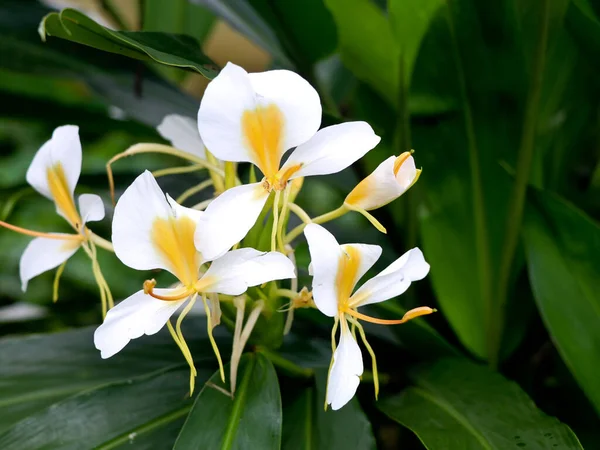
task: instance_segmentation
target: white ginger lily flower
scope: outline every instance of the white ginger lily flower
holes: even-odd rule
[[[429,271],[429,265],[425,262],[422,252],[417,248],[408,251],[379,274],[366,282],[353,293],[356,284],[380,257],[382,250],[378,245],[358,244],[349,244],[339,245],[334,236],[319,224],[309,224],[304,232],[308,242],[311,259],[311,269],[313,277],[313,299],[318,309],[324,314],[335,319],[332,341],[339,322],[340,330],[339,344],[334,352],[329,374],[326,401],[334,410],[339,409],[352,399],[357,389],[363,370],[362,354],[350,328],[349,322],[358,329],[365,344],[372,356],[376,396],[378,391],[376,362],[375,357],[366,339],[361,325],[356,319],[382,324],[399,324],[416,317],[434,312],[432,308],[422,307],[407,312],[401,320],[386,320],[373,318],[357,311],[359,307],[384,301],[404,293],[413,281],[424,279]]]
[[[194,247],[194,235],[205,213],[179,205],[169,196],[165,196],[150,172],[145,171],[125,191],[115,207],[112,239],[116,256],[126,265],[138,270],[163,269],[169,271],[179,280],[180,286],[168,289],[156,289],[154,280],[145,281],[143,288],[118,304],[109,311],[102,325],[94,332],[95,347],[100,350],[102,358],[108,358],[119,352],[133,339],[156,333],[168,323],[170,317],[187,302],[177,323],[177,333],[168,325],[191,368],[192,373],[190,389],[193,390],[193,377],[195,370],[179,327],[182,319],[192,307],[199,293],[206,303],[205,294],[217,293],[235,296],[244,293],[248,287],[259,285],[269,281],[295,277],[293,264],[282,253],[272,252],[266,253],[250,248],[244,248],[228,252],[224,249],[218,251],[224,255],[213,261],[207,271],[201,273],[201,266],[212,259],[205,256]]]
[[[241,68],[229,62],[220,73],[207,87],[198,112],[198,126],[200,134],[208,150],[223,161],[250,162],[256,165],[264,175],[263,181],[229,189],[213,201],[207,208],[206,220],[212,223],[198,228],[196,235],[197,241],[208,242],[207,236],[212,236],[212,246],[205,246],[204,256],[215,257],[221,247],[229,248],[243,238],[256,221],[272,190],[278,192],[284,189],[289,180],[301,177],[336,173],[351,165],[379,143],[380,139],[366,122],[350,122],[319,129],[322,111],[319,97],[315,89],[299,75],[287,70],[278,70],[249,74]],[[285,152],[296,147],[283,166],[280,162]]]
[[[206,148],[199,134],[197,124],[195,120],[191,118],[175,114],[171,114],[164,117],[161,123],[158,125],[157,130],[162,137],[170,142],[176,148],[206,160]]]
[[[93,221],[98,221],[104,218],[104,206],[100,197],[94,194],[83,194],[78,197],[78,208],[74,200],[74,191],[81,172],[82,158],[82,149],[78,133],[79,127],[72,125],[66,125],[55,128],[52,138],[42,145],[34,157],[26,175],[27,182],[37,191],[55,203],[57,213],[71,225],[76,234],[58,233],[42,233],[18,227],[0,221],[0,225],[26,235],[37,236],[27,246],[20,260],[20,274],[22,290],[26,291],[29,280],[40,274],[59,266],[69,259],[89,237],[85,223]]]
[[[421,170],[416,168],[414,160],[410,152],[405,152],[399,156],[391,156],[380,164],[371,174],[364,179],[349,193],[344,202],[349,209],[362,209],[367,211],[379,208],[386,205],[402,195],[411,187],[415,184],[421,174]]]

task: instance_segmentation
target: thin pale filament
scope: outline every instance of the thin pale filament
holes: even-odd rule
[[[181,194],[176,200],[177,203],[181,204],[192,196],[213,185],[213,181],[210,179],[208,179],[188,189]]]
[[[195,377],[197,376],[197,372],[193,362],[193,358],[181,331],[181,324],[183,320],[192,308],[196,300],[198,294],[195,294],[188,303],[183,310],[179,316],[176,323],[176,332],[178,336],[181,345],[180,347],[187,361],[190,366],[190,397],[193,393],[195,384]]]
[[[283,238],[284,228],[286,220],[286,216],[288,215],[288,210],[290,191],[291,185],[287,185],[285,189],[283,195],[283,199],[281,213],[277,233],[277,243],[279,247],[279,251],[285,254],[285,246],[283,242]]]
[[[49,239],[62,240],[70,240],[81,241],[85,240],[84,236],[77,234],[67,234],[47,233],[31,230],[16,226],[0,220],[0,226],[4,227],[13,231],[26,235],[36,237],[40,237]]]
[[[366,339],[366,335],[362,326],[355,318],[348,318],[356,327],[359,331],[361,338],[371,357],[372,361],[373,383],[374,383],[375,397],[377,400],[379,392],[379,385],[378,372],[376,358],[375,354],[372,348]]]
[[[55,276],[53,284],[53,303],[57,303],[59,295],[58,291],[59,287],[60,279],[66,265],[67,261],[64,261],[58,268],[55,274]]]
[[[271,251],[276,251],[276,237],[278,229],[279,215],[279,211],[280,191],[276,189],[274,201],[272,209],[273,213],[273,220],[271,238]]]
[[[207,329],[210,341],[214,352],[217,358],[219,365],[219,369],[221,377],[223,383],[225,383],[225,377],[223,364],[221,356],[218,347],[214,338],[213,333],[212,314],[207,301],[206,295],[202,293],[202,298],[204,305],[206,315],[207,319]]]

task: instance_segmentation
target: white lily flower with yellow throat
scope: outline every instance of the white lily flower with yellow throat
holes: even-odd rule
[[[209,336],[218,357],[222,372],[222,363],[212,336],[211,315],[206,298],[207,294],[215,293],[236,296],[245,292],[248,287],[259,285],[269,281],[295,277],[293,264],[283,254],[275,252],[264,253],[249,247],[227,252],[225,247],[217,253],[224,255],[216,259],[207,258],[194,246],[194,235],[205,212],[183,207],[164,194],[150,172],[145,171],[125,191],[115,207],[112,237],[115,253],[125,265],[138,270],[165,269],[177,278],[179,285],[173,288],[155,289],[155,280],[146,280],[143,288],[118,304],[108,312],[102,325],[94,333],[95,347],[100,350],[102,358],[108,358],[119,352],[133,339],[154,334],[167,325],[191,367],[190,390],[193,391],[195,370],[191,356],[180,329],[181,322],[192,307],[198,296],[202,295],[207,315]],[[183,307],[174,330],[169,321],[170,317]],[[203,270],[203,264],[212,260],[210,267]]]
[[[324,314],[335,319],[332,334],[333,355],[329,373],[326,401],[334,410],[339,409],[352,399],[358,387],[363,370],[362,354],[355,337],[354,329],[358,329],[362,339],[372,358],[376,397],[378,393],[378,384],[376,360],[359,320],[386,325],[400,324],[419,316],[429,314],[436,310],[426,307],[421,307],[408,311],[400,320],[387,320],[371,317],[359,312],[358,308],[367,305],[382,302],[397,296],[406,291],[412,282],[423,279],[429,271],[429,266],[424,259],[422,252],[417,248],[408,251],[380,273],[366,282],[354,292],[356,284],[380,257],[382,250],[378,245],[358,244],[339,244],[333,235],[320,225],[310,223],[304,231],[309,247],[313,279],[312,292],[316,307]],[[335,346],[335,335],[339,325],[340,331],[339,345]]]
[[[201,137],[209,151],[222,161],[250,162],[257,166],[265,176],[261,182],[231,188],[214,200],[207,208],[206,221],[211,216],[211,223],[198,229],[196,238],[200,241],[206,241],[208,236],[214,236],[214,247],[206,249],[206,256],[215,257],[220,246],[230,247],[241,240],[255,223],[271,192],[275,191],[274,213],[277,212],[279,196],[290,180],[301,177],[336,173],[348,167],[377,145],[380,139],[366,122],[350,122],[319,129],[322,111],[318,93],[306,80],[291,71],[277,70],[249,74],[240,67],[229,62],[206,89],[198,112],[198,126]],[[285,152],[296,147],[283,165],[282,160]]]
[[[55,203],[57,213],[66,220],[73,229],[75,233],[45,233],[19,227],[0,221],[1,226],[20,233],[36,237],[27,246],[20,260],[20,275],[23,291],[25,291],[30,280],[40,274],[63,265],[82,245],[92,259],[94,270],[103,298],[103,308],[107,309],[105,294],[109,297],[108,303],[112,302],[109,291],[97,265],[94,243],[110,248],[110,244],[90,232],[85,226],[87,222],[103,220],[105,212],[102,199],[96,194],[80,194],[76,207],[74,195],[75,188],[81,173],[82,159],[82,149],[78,133],[79,127],[72,125],[66,125],[55,128],[52,138],[42,145],[34,157],[26,175],[26,180],[35,190]],[[57,282],[62,270],[57,271]],[[55,300],[57,286],[55,281]]]
[[[416,168],[413,156],[410,152],[404,152],[399,157],[391,156],[381,163],[370,175],[365,178],[349,193],[344,202],[349,209],[361,209],[367,211],[373,210],[386,205],[401,196],[411,187],[416,183],[422,171]]]

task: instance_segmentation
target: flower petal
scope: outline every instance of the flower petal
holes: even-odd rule
[[[35,238],[29,243],[21,257],[20,262],[20,275],[23,292],[27,290],[28,281],[42,273],[57,267],[65,261],[77,251],[81,245],[81,241],[71,240],[63,240],[43,238]],[[60,237],[61,233],[54,233],[56,235]]]
[[[26,175],[27,182],[41,194],[54,201],[52,193],[48,184],[48,170],[60,163],[64,172],[65,179],[69,193],[73,195],[81,171],[82,151],[78,133],[79,127],[74,125],[65,125],[56,128],[53,133],[52,138],[42,145],[34,157]]]
[[[174,201],[170,204],[150,172],[144,171],[126,190],[117,203],[113,217],[112,240],[117,257],[126,265],[138,270],[146,270],[160,268],[170,271],[184,284],[194,282],[197,278],[200,256],[195,250],[193,243],[193,235],[196,229],[198,219],[204,213],[179,206],[173,207]]]
[[[203,292],[211,292],[229,295],[240,295],[246,291],[248,287],[259,285],[273,280],[290,279],[296,277],[293,263],[283,254],[278,252],[261,252],[252,248],[243,248],[228,252],[213,262],[207,272],[203,276],[202,280],[210,283]]]
[[[176,114],[172,114],[164,117],[161,123],[158,125],[157,130],[162,137],[170,142],[174,147],[205,159],[205,146],[199,134],[197,123],[194,119]]]
[[[234,187],[227,190],[211,202],[205,211],[197,226],[194,238],[196,247],[205,260],[213,260],[222,255],[235,244],[243,239],[256,222],[270,194],[264,189],[262,182]]]
[[[252,162],[258,166],[265,176],[269,177],[275,174],[279,168],[281,158],[285,151],[306,141],[318,130],[321,118],[321,106],[317,92],[303,79],[295,73],[284,70],[278,70],[248,75],[241,67],[228,63],[218,76],[207,87],[201,103],[198,115],[198,126],[200,134],[208,149],[220,159],[227,161]]]
[[[346,254],[353,250],[354,255],[358,257],[358,262],[352,281],[352,289],[356,284],[364,275],[376,262],[380,257],[382,253],[382,249],[379,245],[363,244],[343,244],[341,247],[342,251]]]
[[[405,162],[399,168],[398,174],[394,174],[394,165],[397,158],[395,156],[391,156],[380,164],[375,170],[355,187],[345,199],[345,203],[349,205],[367,210],[371,210],[379,208],[389,203],[399,197],[411,186],[417,175],[417,171],[415,166],[413,157],[409,156]]]
[[[329,374],[327,392],[327,403],[330,404],[333,410],[338,410],[351,400],[355,394],[360,382],[360,377],[364,371],[362,356],[359,346],[350,331],[345,319],[341,319],[341,334],[339,343],[333,356],[333,363]]]
[[[118,304],[109,310],[102,325],[97,328],[94,334],[94,346],[101,351],[101,356],[104,360],[114,355],[120,351],[133,339],[139,338],[143,335],[152,335],[158,332],[166,323],[169,319],[187,299],[176,301],[165,301],[154,298],[140,290]],[[153,289],[159,295],[169,295],[175,289]]]
[[[244,69],[229,62],[221,71],[218,76],[211,81],[206,89],[201,102],[198,114],[198,128],[200,136],[208,149],[218,158],[225,161],[253,162],[256,164],[255,158],[245,141],[245,137],[242,132],[242,117],[245,111],[252,111],[256,109],[256,96],[247,73]]]
[[[333,235],[322,226],[315,224],[310,224],[305,227],[304,233],[308,243],[311,259],[311,263],[313,275],[312,286],[314,300],[317,307],[323,314],[332,317],[336,315],[338,311],[337,291],[336,282],[340,258],[343,254],[342,249]]]
[[[420,249],[414,247],[399,258],[379,274],[365,283],[356,292],[353,296],[351,302],[352,306],[356,307],[384,301],[399,295],[405,292],[413,281],[421,280],[428,274],[430,266],[425,260]]]
[[[100,196],[93,194],[83,194],[78,197],[79,209],[83,224],[93,221],[101,221],[105,216],[105,211],[103,202]]]
[[[297,147],[292,153],[280,171],[284,172],[288,170],[293,173],[290,179],[306,176],[332,174],[345,169],[363,156],[378,144],[381,138],[375,134],[371,126],[364,122],[349,122],[327,127],[320,130],[307,142]],[[295,166],[299,169],[294,171]]]

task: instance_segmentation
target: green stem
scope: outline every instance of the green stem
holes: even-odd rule
[[[114,249],[113,244],[109,241],[97,235],[90,230],[90,233],[89,237],[92,242],[99,247],[100,247],[106,250],[114,253]]]
[[[279,354],[274,352],[267,348],[260,346],[255,349],[266,357],[277,367],[288,374],[292,376],[304,378],[308,378],[314,375],[314,371],[308,368],[304,368],[285,358]]]
[[[497,293],[497,309],[490,333],[492,340],[491,349],[495,352],[490,355],[496,358],[492,361],[496,366],[501,343],[508,292],[512,266],[519,239],[526,193],[535,149],[535,139],[543,79],[548,38],[550,0],[542,0],[541,9],[541,22],[535,56],[530,89],[525,112],[524,122],[516,169],[516,175],[506,223],[503,250],[501,254]]]
[[[350,209],[344,204],[338,208],[334,210],[324,214],[316,217],[312,219],[312,223],[321,224],[335,219],[347,213]],[[284,240],[284,244],[288,244],[299,235],[302,233],[307,224],[305,223],[299,225],[287,234]]]
[[[463,71],[463,64],[457,41],[450,4],[449,2],[446,10],[453,51],[456,64],[457,75],[463,107],[463,111],[468,144],[469,162],[471,174],[471,187],[474,215],[475,241],[478,264],[480,292],[481,298],[486,306],[486,329],[490,330],[495,319],[493,315],[494,309],[493,305],[494,299],[492,291],[492,274],[488,236],[483,195],[483,186],[480,168],[479,153],[476,138],[473,117],[469,101],[465,75]],[[492,360],[496,357],[492,356],[490,345],[488,355]],[[490,334],[488,334],[488,346],[490,341]]]

